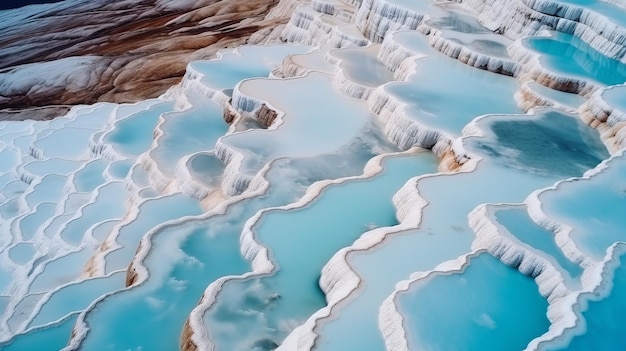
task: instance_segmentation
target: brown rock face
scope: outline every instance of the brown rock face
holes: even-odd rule
[[[261,107],[257,113],[256,119],[265,127],[267,128],[271,126],[277,116],[277,112],[274,110],[270,108],[265,104],[262,104]]]
[[[189,324],[189,320],[187,320],[183,328],[181,335],[180,346],[180,350],[187,351],[197,351],[198,349],[197,345],[192,341],[191,337],[193,334],[193,332]]]
[[[162,0],[78,1],[69,0],[62,3],[7,11],[5,15],[12,20],[0,22],[0,109],[12,108],[11,118],[19,119],[19,110],[42,106],[88,104],[101,101],[118,102],[130,102],[157,96],[173,85],[179,82],[189,61],[210,58],[218,49],[245,44],[253,33],[257,41],[271,28],[289,19],[278,16],[267,17],[268,12],[276,5],[277,0],[250,0],[243,3],[237,0],[198,0],[193,3],[173,6]],[[21,78],[29,74],[16,75],[14,68],[25,64],[50,62],[76,56],[92,58],[93,69],[86,70],[91,77],[72,87],[61,84],[40,84],[25,82]],[[69,80],[76,79],[68,72]],[[15,81],[20,82],[16,88]]]
[[[10,109],[0,110],[0,121],[13,121],[29,119],[36,120],[49,120],[59,116],[65,115],[70,109],[70,106],[46,106],[46,107],[23,109]]]
[[[223,117],[224,121],[228,124],[231,124],[235,119],[238,115],[238,113],[235,108],[234,109],[230,103],[229,103],[224,106],[223,113]]]

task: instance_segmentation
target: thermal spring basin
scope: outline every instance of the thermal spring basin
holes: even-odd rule
[[[550,324],[546,314],[549,303],[539,293],[538,288],[533,279],[520,273],[517,269],[506,266],[496,258],[486,253],[470,258],[461,271],[445,272],[433,272],[428,276],[411,284],[408,291],[396,294],[396,305],[402,315],[410,350],[472,350],[491,351],[508,349],[513,350],[523,350],[531,340],[547,331]]]

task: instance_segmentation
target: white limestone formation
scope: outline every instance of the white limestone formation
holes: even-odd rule
[[[354,17],[354,22],[366,38],[375,43],[381,43],[388,33],[399,30],[414,30],[429,15],[430,11],[435,11],[429,2],[419,2],[415,4],[415,8],[410,8],[407,3],[403,5],[391,0],[364,0],[361,4]]]
[[[539,107],[549,107],[567,112],[567,113],[574,114],[578,111],[579,107],[586,101],[585,97],[576,94],[563,92],[551,89],[532,80],[522,83],[514,96],[521,110],[528,112],[531,109]]]
[[[501,33],[512,39],[517,39],[534,35],[543,30],[555,30],[574,35],[578,37],[595,49],[609,57],[624,61],[626,52],[624,48],[626,31],[619,18],[620,14],[609,8],[605,9],[605,15],[593,9],[556,0],[461,0],[463,5],[476,13],[478,18],[483,25],[493,31]],[[614,12],[615,18],[608,17],[607,13]]]
[[[278,349],[286,351],[297,350],[311,350],[318,336],[315,331],[316,328],[321,321],[332,317],[333,309],[340,303],[345,300],[358,289],[361,283],[361,278],[348,261],[347,256],[352,252],[371,249],[382,242],[386,237],[418,225],[421,215],[409,216],[402,218],[402,206],[396,203],[407,198],[402,196],[397,200],[397,194],[393,199],[398,209],[397,216],[402,223],[398,226],[386,228],[377,228],[364,233],[350,246],[339,250],[322,269],[319,285],[324,292],[326,297],[327,305],[310,316],[305,322],[290,333]],[[415,184],[413,179],[402,188],[413,189],[408,191],[415,193],[415,189],[408,184]],[[416,199],[424,205],[428,203],[416,194]],[[411,207],[411,214],[418,212],[418,205]],[[398,193],[403,193],[401,189]]]
[[[573,93],[585,96],[600,88],[603,85],[589,79],[555,71],[543,64],[541,54],[529,49],[525,44],[523,39],[514,42],[509,48],[509,53],[513,59],[520,63],[524,67],[518,76],[521,81],[532,80],[552,89]]]
[[[337,17],[345,22],[351,22],[353,16],[356,10],[355,5],[349,2],[342,0],[311,0],[311,6],[315,11]]]
[[[430,45],[437,50],[450,57],[458,60],[466,64],[479,69],[483,69],[492,72],[501,74],[514,76],[518,75],[521,69],[519,63],[509,58],[497,57],[490,53],[473,49],[471,46],[460,43],[456,40],[451,40],[439,35],[432,35],[430,41]]]
[[[397,309],[396,300],[399,294],[409,289],[412,284],[420,280],[425,279],[444,272],[447,274],[463,272],[467,267],[471,258],[480,254],[480,251],[475,251],[462,256],[454,260],[444,262],[440,264],[432,270],[424,272],[415,272],[407,279],[397,283],[394,291],[383,303],[380,308],[379,317],[379,326],[384,338],[387,350],[400,351],[410,351],[403,323],[404,317]]]
[[[570,234],[573,228],[545,214],[540,197],[542,193],[557,190],[561,184],[573,182],[590,181],[603,172],[607,171],[611,163],[618,157],[622,157],[623,149],[607,160],[604,161],[594,168],[584,173],[582,177],[568,179],[558,182],[551,187],[537,190],[530,194],[525,201],[528,207],[528,212],[533,221],[551,232],[555,233],[555,241],[568,259],[586,269],[589,267],[594,266],[597,262],[580,250],[570,238]],[[585,282],[583,277],[583,285],[588,285]]]
[[[289,22],[283,31],[282,36],[287,42],[309,45],[329,45],[334,47],[361,46],[367,45],[368,41],[356,28],[353,24],[346,22],[336,17],[318,12],[309,6],[299,6],[294,12]]]
[[[533,278],[538,284],[540,292],[550,303],[567,295],[572,287],[568,283],[556,264],[542,253],[518,241],[500,225],[495,222],[489,205],[483,204],[474,209],[468,216],[470,226],[477,235],[472,245],[473,250],[484,249],[507,265],[516,268],[522,273]]]
[[[405,150],[414,146],[430,149],[440,158],[448,151],[453,139],[450,135],[440,130],[421,125],[417,121],[407,114],[406,109],[407,104],[399,100],[386,92],[383,86],[373,91],[369,97],[368,102],[370,109],[379,119],[384,127],[384,131],[388,138],[397,145],[400,149]]]
[[[588,101],[580,107],[579,111],[581,119],[586,123],[597,129],[610,152],[614,153],[626,147],[626,111],[623,105],[619,105],[616,96],[620,96],[621,92],[626,91],[626,85],[612,86],[599,90],[592,94]],[[604,96],[611,94],[609,102]]]
[[[213,347],[210,337],[210,332],[203,323],[202,319],[207,310],[213,306],[217,295],[226,281],[234,279],[241,280],[272,273],[275,269],[275,265],[269,257],[268,248],[258,241],[253,228],[266,214],[275,211],[284,211],[297,210],[313,202],[321,193],[327,187],[351,181],[371,178],[383,171],[382,162],[387,158],[398,154],[384,154],[374,158],[367,163],[362,175],[341,178],[333,180],[324,180],[312,184],[298,201],[281,207],[263,209],[247,220],[241,235],[241,252],[247,260],[251,262],[252,271],[239,276],[231,276],[223,277],[209,285],[205,291],[200,302],[190,315],[189,325],[193,333],[191,338],[196,346],[202,349],[209,349]],[[339,302],[355,289],[359,281],[358,275],[350,269],[346,269],[344,260],[337,258],[347,249],[341,249],[324,268],[320,282],[320,286],[325,292],[329,307]],[[307,320],[304,325],[299,327],[291,333],[278,350],[307,350],[311,348],[316,336],[312,330],[317,316],[324,316],[329,309],[325,307]],[[271,167],[272,163],[268,163],[255,179],[258,184],[253,192],[247,192],[243,195],[254,196],[267,190],[269,185],[265,179],[265,174]],[[377,236],[366,233],[357,241],[375,245]],[[401,154],[423,152],[418,149],[412,149]],[[338,265],[332,265],[333,260],[337,261]]]
[[[588,268],[585,272],[583,278],[584,286],[579,290],[573,291],[568,295],[551,303],[548,309],[548,315],[552,323],[548,332],[531,341],[525,351],[537,351],[558,348],[566,348],[572,337],[586,332],[586,324],[582,313],[590,301],[605,297],[611,293],[613,279],[615,270],[619,268],[620,258],[626,250],[624,243],[620,242],[609,247],[603,260]]]

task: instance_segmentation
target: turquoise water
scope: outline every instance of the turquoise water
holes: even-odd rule
[[[90,200],[92,193],[84,192],[70,192],[62,199],[62,203],[57,206],[59,209],[63,209],[65,213],[75,213]]]
[[[195,307],[207,283],[224,275],[235,274],[246,270],[247,264],[238,253],[239,249],[237,240],[232,240],[227,223],[221,228],[224,232],[217,233],[210,226],[193,224],[185,226],[178,226],[159,235],[158,240],[152,250],[153,256],[146,261],[151,277],[144,285],[118,293],[103,300],[86,319],[87,325],[94,326],[82,344],[83,350],[114,350],[135,349],[139,347],[154,350],[177,350],[182,327],[191,309]],[[109,328],[98,328],[105,323]],[[153,333],[158,329],[158,337]],[[236,217],[230,220],[237,221]]]
[[[32,259],[34,254],[37,251],[32,243],[20,243],[9,249],[9,256],[13,262],[22,265],[28,262]]]
[[[61,214],[56,213],[53,217],[43,225],[43,233],[46,237],[51,238],[58,232],[59,228],[69,220],[75,214],[71,213],[68,213],[68,211],[65,211]]]
[[[611,166],[599,174],[585,181],[562,183],[556,191],[549,191],[541,194],[539,198],[542,202],[545,213],[558,221],[574,228],[570,235],[578,250],[593,259],[599,261],[604,257],[607,248],[616,242],[624,240],[624,228],[626,224],[626,219],[623,215],[623,209],[626,203],[624,196],[626,185],[626,160],[624,156],[618,156],[607,163]]]
[[[561,0],[553,1],[553,3],[559,4],[560,3],[570,5],[574,5],[573,7],[578,7],[586,9],[601,15],[607,18],[612,22],[622,25],[626,25],[626,17],[621,9],[617,6],[605,1],[587,0],[569,0],[565,1]],[[563,7],[557,7],[560,9]]]
[[[9,148],[5,148],[1,150],[0,151],[0,171],[5,172],[9,171],[10,170],[17,165],[18,161],[18,158],[15,152]]]
[[[377,59],[377,45],[364,48],[358,48],[335,50],[331,51],[330,54],[342,60],[341,67],[349,81],[368,86],[375,87],[394,80],[393,74],[382,62]]]
[[[353,252],[348,255],[348,262],[361,277],[359,289],[349,300],[339,304],[332,319],[325,319],[316,331],[319,335],[314,350],[350,350],[354,349],[381,350],[386,349],[378,327],[379,306],[392,293],[397,282],[407,278],[414,271],[431,269],[443,261],[454,258],[468,251],[471,244],[472,236],[467,226],[443,232],[439,231],[435,234],[431,229],[396,232],[374,250],[366,252]]]
[[[611,106],[623,112],[626,111],[626,99],[624,99],[624,94],[626,94],[626,85],[619,85],[618,86],[614,86],[608,88],[602,92],[602,98]]]
[[[310,50],[310,47],[302,46],[277,45],[275,46],[248,46],[240,47],[233,53],[225,53],[221,60],[201,61],[195,61],[190,64],[191,68],[205,75],[201,82],[218,90],[231,89],[241,80],[252,77],[267,77],[272,68],[280,65],[285,56],[292,54],[301,54]]]
[[[57,214],[52,217],[50,221],[45,223],[43,227],[43,231],[45,236],[49,238],[53,238],[55,234],[56,234],[63,224],[65,224],[69,219],[73,217],[74,213],[69,213],[66,211],[62,214]]]
[[[611,59],[601,54],[577,37],[559,32],[551,37],[533,37],[524,39],[524,45],[537,52],[541,55],[540,60],[542,65],[549,69],[568,76],[573,76],[598,82],[605,85],[620,84],[626,82],[626,65],[617,60]]]
[[[161,195],[158,191],[152,188],[146,188],[139,191],[138,194],[142,199],[146,199],[155,198]]]
[[[17,331],[22,330],[22,326],[26,321],[27,317],[32,313],[35,308],[37,303],[43,296],[43,294],[29,294],[20,299],[18,303],[12,308],[8,314],[7,325],[11,330]]]
[[[507,50],[510,40],[500,35],[494,33],[488,30],[480,24],[478,20],[467,13],[454,7],[450,6],[446,14],[439,17],[432,18],[424,21],[427,26],[434,28],[440,32],[441,37],[463,45],[475,52],[485,54],[492,57],[510,59]]]
[[[466,215],[481,203],[520,203],[535,189],[551,186],[556,181],[581,174],[609,156],[597,134],[571,115],[543,109],[535,116],[521,115],[514,97],[521,83],[515,79],[473,68],[431,49],[434,39],[415,31],[396,34],[394,43],[426,55],[414,61],[415,74],[399,83],[376,57],[377,46],[308,53],[309,47],[286,46],[252,47],[224,50],[220,60],[193,62],[182,86],[166,93],[176,102],[152,99],[135,104],[101,104],[75,107],[68,116],[50,121],[0,122],[0,297],[0,350],[60,350],[67,344],[76,322],[83,327],[83,312],[88,331],[80,350],[175,350],[181,348],[181,332],[190,313],[205,323],[206,331],[220,350],[271,350],[327,301],[319,287],[320,272],[336,252],[364,235],[388,232],[387,238],[369,250],[348,253],[345,260],[362,277],[357,290],[316,327],[316,350],[384,350],[379,323],[381,304],[410,273],[429,270],[471,251],[474,238]],[[434,274],[398,297],[411,349],[523,349],[530,339],[548,330],[547,305],[531,279],[482,252],[463,271]],[[620,155],[596,178],[569,182],[540,196],[549,218],[573,227],[571,238],[587,259],[600,261],[614,242],[622,240],[626,166]],[[474,17],[459,12],[460,5],[408,0],[385,0],[341,5],[359,7],[354,24],[316,12],[310,7],[297,11],[347,35],[361,37],[360,29],[372,37],[426,14],[422,32],[435,27],[444,38],[486,55],[507,58],[508,39],[483,28]],[[491,115],[475,123],[485,134],[454,141],[454,149],[477,161],[476,170],[423,177],[416,185],[425,202],[421,214],[415,203],[409,220],[423,219],[417,228],[399,227],[392,196],[412,177],[437,171],[437,159],[430,153],[388,157],[383,172],[369,179],[354,179],[327,187],[305,207],[264,211],[255,224],[247,221],[265,209],[295,203],[315,181],[362,174],[364,164],[374,156],[399,150],[385,137],[409,129],[406,148],[418,137],[460,136],[467,123],[484,114]],[[588,330],[567,331],[560,344],[548,343],[550,349],[564,347],[574,350],[619,349],[623,316],[622,267],[626,256],[618,250],[603,288],[607,294],[584,294],[579,305]],[[550,38],[525,39],[526,45],[538,51],[545,67],[565,76],[589,78],[599,85],[622,83],[626,75],[624,64],[605,58],[575,37],[557,34]],[[582,269],[568,259],[554,241],[554,235],[533,223],[523,205],[494,205],[491,218],[509,231],[513,239],[551,261],[566,277],[568,288],[581,288]],[[250,112],[259,99],[286,113],[282,121],[268,128],[250,115],[232,128],[224,122],[222,107],[207,96],[220,90],[236,108]],[[242,254],[241,233],[249,223],[278,269],[271,274],[243,279],[252,267]],[[372,87],[381,86],[377,101],[361,101],[344,95],[345,85],[324,55],[339,57],[347,80]],[[412,121],[401,126],[370,114],[386,96],[406,104],[403,111]],[[291,62],[323,71],[292,79],[267,78],[286,56],[294,52]],[[586,99],[529,82],[530,89],[573,110]],[[577,0],[568,3],[582,5],[625,24],[623,12],[601,1]],[[209,311],[198,305],[208,287],[224,276],[231,276]],[[244,199],[229,196],[244,189],[218,191],[222,182],[244,183],[257,175]],[[239,174],[223,174],[229,150],[245,156]],[[605,90],[603,98],[612,105],[626,111],[622,86]],[[527,5],[561,12],[565,1]],[[127,269],[146,279],[126,288]],[[201,203],[178,190],[202,194],[215,189]],[[238,32],[225,23],[226,44]],[[261,175],[270,182],[266,193],[251,193],[263,187]],[[204,16],[206,10],[231,10],[212,6],[189,15]],[[596,27],[611,36],[612,27]],[[564,30],[570,30],[570,21],[561,21]],[[217,23],[202,21],[200,25],[208,28]],[[302,18],[304,28],[312,19]]]
[[[144,110],[150,109],[158,100],[154,99],[150,99],[131,104],[124,104],[116,105],[116,108],[114,112],[114,118],[112,118],[112,121],[117,121],[140,112]]]
[[[46,158],[80,159],[86,156],[89,144],[90,137],[95,131],[91,129],[66,127],[65,128],[54,130],[51,134],[44,138],[40,138],[32,144],[37,148],[43,151],[43,157]]]
[[[303,207],[289,210],[272,210],[265,212],[252,228],[258,241],[270,249],[270,256],[279,270],[271,276],[229,282],[224,285],[217,300],[205,318],[212,339],[219,350],[233,350],[266,349],[265,345],[278,345],[289,331],[289,327],[302,322],[316,310],[324,306],[324,296],[317,286],[320,269],[336,251],[350,244],[369,228],[396,224],[395,209],[391,201],[392,195],[412,176],[436,172],[437,160],[431,153],[423,152],[418,154],[389,157],[383,162],[384,171],[370,179],[351,180],[326,187],[313,201]]]
[[[404,327],[407,332],[410,349],[431,350],[523,350],[529,341],[547,331],[550,323],[546,315],[548,303],[539,293],[537,286],[532,278],[525,276],[515,269],[502,264],[499,260],[485,252],[475,257],[472,257],[462,272],[445,273],[436,273],[425,279],[412,284],[407,292],[403,292],[396,296],[398,309],[404,315]]]
[[[432,270],[439,264],[471,251],[471,246],[474,236],[467,222],[467,214],[481,203],[521,202],[532,190],[547,186],[564,176],[564,170],[571,172],[571,176],[579,175],[601,161],[606,152],[598,153],[603,146],[596,132],[575,119],[565,116],[557,119],[564,129],[572,128],[579,133],[567,137],[577,141],[577,153],[565,148],[553,148],[551,156],[565,163],[571,162],[571,166],[563,167],[558,163],[536,162],[546,150],[534,146],[534,143],[545,144],[558,136],[558,130],[551,129],[553,115],[545,112],[538,117],[522,116],[492,116],[482,120],[479,124],[484,130],[485,138],[475,137],[466,139],[464,145],[484,157],[474,172],[423,178],[418,184],[419,193],[430,203],[422,211],[422,222],[419,229],[407,230],[389,236],[379,245],[370,251],[355,252],[348,255],[348,261],[362,278],[361,286],[352,296],[348,303],[341,303],[333,319],[325,320],[316,330],[320,336],[316,342],[316,350],[349,350],[356,349],[381,350],[385,347],[378,328],[378,308],[387,296],[393,292],[396,282],[408,278],[412,272]],[[536,135],[524,133],[508,133],[506,129],[496,128],[503,119],[513,123],[530,123],[535,125],[528,129],[537,131]],[[530,168],[534,171],[519,171],[526,162]],[[503,146],[499,144],[505,135],[509,138]],[[580,164],[579,159],[588,160],[589,164]],[[391,233],[399,231],[390,228]]]
[[[35,329],[24,334],[18,335],[8,342],[0,344],[1,350],[12,351],[32,350],[51,351],[57,351],[62,349],[67,344],[69,335],[71,335],[72,329],[79,314],[74,314],[67,317],[61,321],[55,324]]]
[[[109,164],[108,171],[109,175],[110,175],[118,180],[124,180],[129,173],[134,163],[130,160],[119,160]]]
[[[38,138],[41,138],[47,136],[51,133],[57,129],[61,128],[68,123],[72,121],[72,117],[64,116],[64,117],[56,119],[51,120],[48,124],[48,128],[44,129],[39,132]],[[75,116],[89,114],[92,108],[80,108],[79,106],[79,110],[73,115]]]
[[[579,317],[583,319],[584,323],[583,329],[584,333],[576,330],[569,330],[565,331],[566,340],[571,338],[570,342],[559,340],[557,342],[544,344],[541,350],[567,350],[571,351],[586,350],[622,350],[625,340],[623,332],[625,325],[623,316],[626,311],[626,257],[623,243],[620,243],[608,267],[605,267],[604,273],[606,281],[598,293],[587,293],[580,296],[577,308]]]
[[[6,185],[4,195],[6,196],[6,200],[0,206],[0,216],[4,219],[11,219],[19,215],[23,209],[17,196],[23,193],[28,190],[28,185],[20,181],[14,181]]]
[[[102,242],[106,237],[120,221],[115,219],[110,219],[95,225],[91,231],[91,235],[97,242]]]
[[[175,104],[171,101],[163,102],[156,102],[146,110],[132,114],[116,123],[113,130],[103,138],[103,143],[112,145],[115,150],[125,156],[130,157],[136,157],[149,148],[153,140],[153,131],[159,118],[162,114],[173,110]]]
[[[13,174],[9,173],[5,173],[1,175],[0,176],[0,186],[2,186],[2,190],[0,190],[0,197],[1,195],[3,200],[4,198],[4,187],[9,183],[17,179],[15,177]]]
[[[45,303],[28,324],[29,328],[36,326],[44,325],[61,319],[66,316],[83,310],[96,299],[105,294],[114,290],[123,288],[125,285],[126,272],[122,271],[114,273],[109,276],[90,279],[85,280],[65,286],[60,289],[53,292]]]
[[[38,131],[45,129],[45,125],[41,124],[37,124],[33,126],[34,131],[31,134],[19,137],[12,140],[12,145],[18,150],[15,150],[19,152],[23,155],[29,154],[30,147],[37,137]]]
[[[569,93],[557,90],[552,89],[533,81],[528,83],[528,86],[535,92],[541,96],[548,99],[572,108],[576,108],[583,104],[586,100],[585,98],[579,95],[573,93]]]
[[[21,136],[26,131],[37,123],[34,121],[26,121],[23,123],[14,123],[6,121],[0,121],[2,123],[0,126],[0,135],[3,141],[12,140],[17,136]],[[64,119],[59,119],[61,123]],[[51,121],[47,123],[52,123]]]
[[[369,121],[369,114],[365,106],[353,99],[336,93],[333,87],[332,76],[320,73],[311,73],[305,76],[286,80],[259,79],[247,80],[240,85],[240,89],[244,94],[268,101],[276,108],[285,113],[284,123],[274,130],[250,130],[241,133],[228,135],[220,139],[222,143],[242,152],[245,158],[241,173],[251,175],[255,174],[270,160],[283,157],[310,157],[338,152],[342,148],[352,143]],[[319,142],[320,138],[324,140],[323,144]]]
[[[79,212],[65,225],[61,229],[59,235],[65,241],[77,247],[83,240],[84,236],[89,228],[95,223],[110,219],[121,219],[125,214],[124,202],[128,192],[124,183],[120,182],[111,182],[102,186],[97,189],[96,197],[93,201],[81,208]]]
[[[56,203],[40,203],[33,212],[25,216],[19,223],[19,231],[23,240],[30,240],[34,235],[39,227],[49,218],[53,215],[56,207]]]
[[[204,99],[197,95],[192,95],[189,99],[192,105],[190,109],[178,112],[167,113],[163,117],[164,121],[159,128],[164,134],[157,140],[158,146],[150,152],[150,156],[157,162],[159,169],[167,175],[173,176],[177,163],[182,157],[196,152],[212,150],[217,139],[225,133],[229,126],[223,121],[221,107],[210,100]]]
[[[44,176],[48,174],[53,174],[66,175],[74,171],[79,168],[82,163],[78,161],[69,160],[57,158],[51,158],[44,160],[35,160],[31,162],[24,165],[24,170],[30,173],[35,175]]]
[[[57,257],[53,260],[46,261],[42,259],[38,260],[34,266],[42,266],[42,272],[33,278],[29,288],[29,293],[39,293],[48,292],[64,284],[70,283],[78,278],[83,272],[84,267],[86,260],[94,254],[95,247],[91,246],[86,246],[85,248],[75,251],[63,256]]]
[[[114,112],[118,105],[110,103],[100,103],[90,106],[86,106],[78,111],[73,119],[64,123],[64,127],[83,128],[97,130],[101,128],[109,119],[112,113]]]
[[[191,311],[197,304],[208,284],[221,276],[241,274],[249,270],[249,263],[241,256],[239,236],[246,220],[262,208],[282,205],[293,201],[302,194],[315,176],[311,169],[320,168],[313,158],[302,160],[276,160],[267,176],[272,186],[266,194],[233,204],[224,215],[216,214],[205,220],[191,219],[179,225],[169,226],[152,238],[150,255],[143,261],[150,274],[150,278],[146,283],[106,298],[86,318],[86,323],[91,326],[106,324],[111,328],[93,328],[81,346],[86,350],[115,350],[140,347],[147,349],[177,349],[182,326]],[[369,158],[354,160],[351,167],[342,167],[341,172],[357,172]],[[154,338],[153,330],[159,330],[159,338]]]
[[[482,124],[487,124],[496,139],[485,142],[480,139],[470,140],[469,144],[480,153],[485,154],[490,158],[497,158],[499,163],[522,172],[533,173],[540,176],[549,175],[565,178],[584,170],[593,168],[602,160],[608,158],[609,154],[600,139],[597,133],[582,123],[576,117],[554,110],[546,110],[539,113],[540,122],[521,118],[515,121],[508,117],[483,120]],[[524,130],[523,136],[518,135],[520,130]]]
[[[291,60],[298,66],[305,69],[310,70],[331,74],[335,71],[336,67],[326,61],[325,57],[326,53],[323,51],[315,51],[309,53],[292,55]]]
[[[138,213],[136,218],[132,218],[119,228],[119,232],[116,238],[116,242],[122,247],[108,254],[106,258],[107,264],[106,263],[107,272],[113,272],[127,267],[133,258],[140,240],[148,231],[158,224],[182,217],[197,215],[203,212],[197,201],[190,198],[185,195],[178,193],[178,194],[147,200],[138,206]]]
[[[459,136],[462,129],[466,124],[476,117],[488,113],[521,113],[513,96],[518,88],[518,84],[514,78],[476,69],[461,62],[438,53],[428,45],[428,39],[418,33],[412,32],[399,32],[394,35],[394,40],[409,47],[417,47],[418,51],[429,56],[416,60],[416,74],[411,76],[407,82],[397,82],[389,84],[385,88],[386,92],[407,104],[406,113],[420,125],[442,131],[454,136]]]
[[[560,247],[556,244],[554,233],[551,232],[533,222],[524,206],[519,207],[514,207],[494,208],[494,217],[496,222],[502,226],[519,241],[543,253],[545,258],[549,259],[554,265],[556,262],[556,268],[565,274],[566,281],[575,287],[579,285],[575,283],[580,277],[582,273],[582,268],[567,258]]]
[[[104,171],[108,164],[107,160],[101,159],[94,159],[94,160],[86,164],[85,167],[75,173],[74,178],[74,186],[76,187],[76,191],[81,192],[89,192],[93,191],[97,187],[105,182],[103,175]]]
[[[218,187],[221,183],[221,178],[224,171],[224,164],[212,153],[200,153],[190,157],[187,166],[193,178],[199,181],[203,184],[210,187]]]
[[[130,173],[129,180],[133,182],[131,183],[138,188],[143,188],[151,186],[149,174],[147,172],[142,166],[141,164],[135,164],[128,173]]]
[[[492,32],[483,27],[475,18],[465,14],[451,11],[442,16],[439,16],[426,20],[425,23],[432,27],[445,31],[449,31],[470,34],[485,34],[487,33],[492,34]]]
[[[24,197],[27,205],[31,208],[33,208],[41,203],[48,202],[58,202],[65,193],[64,188],[67,182],[67,177],[60,175],[50,174],[42,178],[40,183],[36,184],[31,192],[27,193]]]

